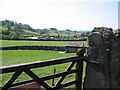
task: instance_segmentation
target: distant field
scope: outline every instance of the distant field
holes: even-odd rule
[[[2,40],[2,45],[3,47],[12,46],[35,46],[36,45],[41,46],[39,45],[48,46],[64,46],[65,44],[65,42],[63,41],[25,41],[19,40],[21,41],[15,40]]]
[[[0,42],[2,42],[2,44],[1,44],[2,46],[0,46],[1,47],[16,46],[36,46],[34,45],[41,46],[39,45],[48,46],[65,46],[66,41],[29,41],[15,40],[0,40]],[[76,42],[80,42],[84,43],[85,46],[87,46],[87,41],[78,41]],[[72,40],[72,42],[73,42],[73,41]]]

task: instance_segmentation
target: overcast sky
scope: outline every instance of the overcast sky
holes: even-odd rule
[[[34,28],[55,28],[63,30],[67,29],[76,30],[91,30],[95,27],[103,26],[108,27],[112,27],[113,29],[118,28],[118,1],[120,0],[89,0],[89,3],[88,0],[0,0],[0,20],[4,20],[6,19],[18,22],[25,24],[28,24]]]

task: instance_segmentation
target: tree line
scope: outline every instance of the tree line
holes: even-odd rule
[[[35,29],[28,25],[29,24],[24,24],[15,22],[8,20],[3,20],[5,21],[0,21],[0,39],[23,39],[27,37],[31,37],[35,36],[39,38],[42,37],[42,38],[45,37],[49,38],[50,37],[54,37],[52,38],[56,37],[60,37],[58,38],[63,37],[69,37],[73,36],[73,38],[76,37],[80,36],[84,37],[89,36],[87,35],[91,32],[86,32],[82,33],[78,31],[72,31],[68,29],[64,30],[59,30],[55,28],[51,28],[47,29],[48,28],[41,29],[37,28],[39,29]]]

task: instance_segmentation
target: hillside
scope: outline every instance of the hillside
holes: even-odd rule
[[[27,24],[18,23],[13,21],[7,20],[3,20],[5,21],[0,21],[0,33],[1,31],[0,36],[0,38],[3,39],[31,39],[31,37],[38,37],[35,39],[51,39],[49,38],[54,39],[61,39],[59,40],[65,39],[69,39],[80,38],[81,35],[85,36],[83,35],[86,35],[82,32],[78,31],[72,31],[68,29],[64,30],[59,30],[55,28],[51,28],[47,29],[48,28],[42,29],[35,29],[30,26]]]
[[[4,20],[6,21],[0,21],[0,31],[1,31],[0,35],[2,39],[16,39],[23,38],[27,36],[37,36],[40,34],[38,32],[34,31],[34,29],[28,25],[26,24],[18,23],[8,20]]]

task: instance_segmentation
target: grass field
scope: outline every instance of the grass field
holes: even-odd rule
[[[39,45],[48,46],[64,46],[65,44],[65,42],[63,41],[23,41],[19,40],[21,41],[15,40],[2,40],[2,45],[3,47],[12,46],[36,46],[34,45],[41,46]]]
[[[66,57],[75,55],[75,53],[59,53],[59,51],[51,51],[37,50],[6,50],[2,51],[2,66],[5,66],[17,64],[25,63],[38,61],[45,60],[50,59],[48,60],[52,59]]]
[[[32,62],[38,61],[47,60],[58,58],[73,56],[76,54],[74,53],[60,53],[56,51],[51,51],[35,50],[5,50],[7,51],[2,51],[2,65],[5,66],[17,64]],[[65,70],[67,67],[69,63],[67,63],[63,65],[62,64],[58,65],[51,66],[37,69],[33,69],[32,71],[39,76],[43,76],[51,74],[53,74],[53,71],[55,67],[57,71],[56,73],[63,71],[65,71]],[[24,73],[23,72],[21,76],[20,74],[20,77],[15,81],[17,82],[21,81],[28,80],[31,78]],[[11,77],[13,73],[9,73],[7,74],[3,74],[2,78],[2,82],[3,84]],[[75,78],[74,75],[69,75],[67,79],[64,82],[71,80]],[[48,81],[47,81],[51,86],[51,80],[50,80]]]
[[[38,61],[54,59],[66,57],[73,56],[77,55],[74,53],[60,53],[57,51],[52,51],[36,50],[5,50],[3,51],[2,52],[2,66],[6,66],[25,63],[31,62],[35,62]],[[36,45],[40,46],[38,45],[49,46],[63,46],[65,45],[65,41],[21,41],[13,40],[15,41],[11,40],[1,40],[0,42],[2,42],[1,47],[14,46],[21,46],[25,45],[32,46]],[[32,71],[36,74],[41,77],[42,76],[53,74],[54,67],[56,69],[56,73],[63,71],[65,71],[68,66],[71,63],[65,63],[67,64],[63,64],[45,67],[44,68],[32,69]],[[1,79],[0,77],[0,82],[4,83],[1,85],[4,85],[9,78],[14,74],[12,73],[7,73],[9,74],[3,74]],[[30,77],[23,72],[18,78],[15,82],[18,82],[31,79]],[[64,82],[74,80],[75,78],[75,74],[70,74],[64,81]],[[48,80],[47,83],[51,85],[51,80]],[[55,78],[55,82],[59,79],[58,77],[56,80]],[[85,43],[86,46],[87,44],[87,42],[83,42]],[[85,70],[85,66],[86,66],[85,64],[84,68]],[[72,67],[75,68],[75,67],[76,66]],[[84,77],[84,74],[83,75]]]
[[[34,45],[41,46],[39,45],[48,46],[65,46],[66,41],[26,41],[18,40],[20,41],[16,40],[0,40],[0,42],[2,42],[2,44],[1,44],[2,46],[0,46],[1,47],[16,46],[36,46]],[[85,46],[87,46],[87,41],[78,41],[76,42],[80,42],[84,43]]]
[[[57,51],[52,51],[36,50],[5,50],[7,51],[2,51],[2,65],[5,66],[17,64],[32,62],[38,61],[47,60],[58,58],[68,57],[71,56],[75,56],[75,53],[60,53]],[[41,68],[33,69],[32,70],[35,74],[39,76],[39,77],[48,75],[53,74],[53,70],[56,69],[56,73],[60,72],[65,71],[68,66],[71,63],[64,63],[66,64],[62,64],[50,66]],[[15,82],[18,82],[26,80],[30,80],[31,78],[23,72],[18,78]],[[2,85],[4,85],[9,78],[13,75],[13,73],[9,73],[7,74],[3,74],[2,77]],[[67,82],[75,79],[75,74],[70,74],[70,76],[69,74],[63,82]],[[51,86],[52,81],[50,80],[48,80],[47,83]],[[55,80],[55,84],[56,83],[59,78],[56,78]],[[75,67],[76,66],[72,67],[75,68]],[[72,87],[74,87],[73,85]]]

